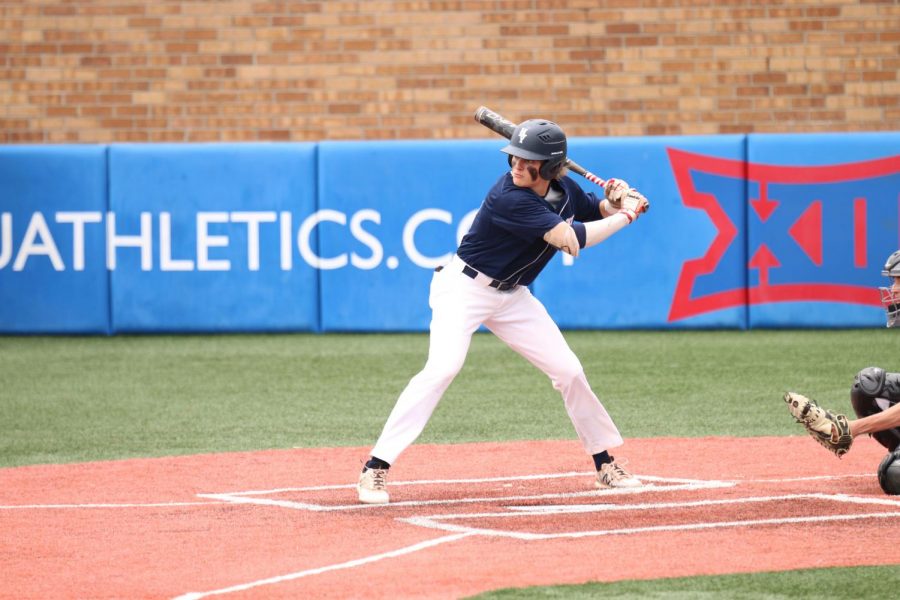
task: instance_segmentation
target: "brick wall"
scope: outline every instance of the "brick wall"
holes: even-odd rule
[[[0,0],[0,143],[114,142],[476,138],[494,135],[474,123],[472,113],[482,103],[515,120],[541,115],[558,121],[571,136],[900,130],[900,0],[638,0],[272,1]]]

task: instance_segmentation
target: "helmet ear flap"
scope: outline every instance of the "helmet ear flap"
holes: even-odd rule
[[[558,174],[560,172],[562,163],[556,160],[543,160],[538,172],[541,177],[549,181],[555,178]],[[507,157],[509,166],[512,167],[513,154],[508,154]]]
[[[542,178],[549,181],[555,179],[561,171],[563,165],[563,161],[556,159],[551,159],[549,160],[545,160],[541,166],[539,173]]]

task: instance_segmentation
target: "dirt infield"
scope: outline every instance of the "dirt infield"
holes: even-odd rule
[[[594,490],[589,460],[574,441],[496,443],[411,447],[391,472],[392,505],[379,507],[356,505],[354,485],[367,448],[303,449],[0,469],[0,571],[3,575],[2,598],[86,597],[97,598],[299,598],[455,598],[497,588],[832,566],[883,564],[894,552],[900,513],[900,499],[883,495],[873,474],[884,452],[873,440],[863,440],[840,462],[806,437],[629,440],[618,454],[629,459],[629,468],[652,485],[637,491]],[[842,539],[840,554],[829,550],[823,539]]]

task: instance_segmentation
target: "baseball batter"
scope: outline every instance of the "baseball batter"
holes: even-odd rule
[[[617,428],[591,388],[582,367],[543,305],[532,295],[528,287],[559,249],[576,258],[581,249],[598,244],[637,219],[649,206],[645,197],[619,179],[606,182],[604,199],[585,192],[565,174],[567,139],[559,125],[545,120],[529,120],[517,125],[504,151],[511,167],[490,189],[472,225],[449,264],[435,270],[431,284],[429,302],[432,312],[429,352],[425,367],[414,376],[400,395],[361,474],[357,488],[361,503],[378,504],[390,502],[385,480],[389,468],[423,430],[446,389],[463,366],[473,334],[482,324],[518,353],[544,372],[561,395],[567,412],[586,452],[594,458],[597,487],[634,487],[643,485],[607,452],[624,442]]]

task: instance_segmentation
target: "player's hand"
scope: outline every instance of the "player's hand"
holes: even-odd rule
[[[625,197],[630,189],[629,185],[624,180],[612,178],[606,181],[604,188],[605,192],[605,196],[611,206],[615,209],[620,209],[622,206],[622,201]]]
[[[649,201],[639,192],[635,189],[629,189],[621,201],[621,208],[619,212],[626,215],[631,223],[636,220],[639,215],[645,212],[649,209]]]

